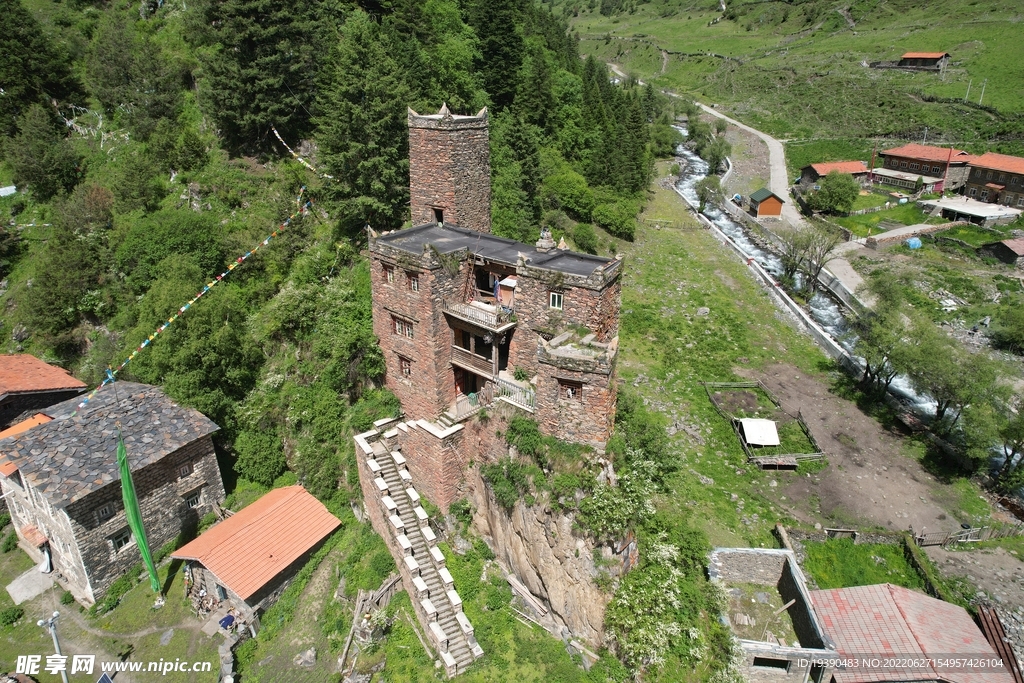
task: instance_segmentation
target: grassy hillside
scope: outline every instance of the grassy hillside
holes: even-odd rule
[[[724,15],[716,1],[671,0],[624,6],[607,17],[594,8],[567,1],[561,5],[581,37],[581,51],[617,63],[653,84],[722,105],[745,121],[782,138],[888,136],[922,139],[927,126],[929,140],[955,142],[974,148],[993,146],[1008,152],[1024,152],[1024,44],[1019,39],[1024,9],[1014,0],[939,0],[927,3],[899,0],[776,2],[727,2]],[[944,75],[867,68],[869,62],[897,59],[905,51],[949,51],[953,62]],[[977,106],[984,85],[984,107]],[[970,84],[970,103],[962,102]]]

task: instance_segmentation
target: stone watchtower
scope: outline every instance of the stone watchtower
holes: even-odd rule
[[[480,232],[489,233],[491,224],[490,207],[490,180],[488,118],[487,109],[483,109],[475,116],[454,115],[444,104],[437,114],[421,115],[408,109],[411,217],[413,226],[428,223],[445,223]]]

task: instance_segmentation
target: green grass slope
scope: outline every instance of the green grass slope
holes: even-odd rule
[[[1024,7],[1013,0],[936,0],[925,4],[908,0],[810,0],[803,2],[728,2],[724,15],[717,2],[672,0],[627,6],[607,17],[581,3],[564,0],[562,7],[581,36],[581,52],[598,55],[659,86],[723,105],[748,123],[782,138],[894,136],[921,139],[927,126],[930,140],[955,142],[973,148],[997,148],[1010,153],[1024,151],[1024,41],[1020,40]],[[868,68],[870,62],[898,59],[905,51],[948,51],[953,63],[943,75]],[[962,103],[970,84],[970,100]],[[977,106],[984,86],[983,107]]]

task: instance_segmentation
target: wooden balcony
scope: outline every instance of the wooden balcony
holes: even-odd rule
[[[452,364],[490,379],[495,376],[493,360],[476,355],[461,347],[452,345]]]
[[[515,313],[498,306],[476,303],[470,304],[457,301],[442,301],[442,312],[456,318],[494,332],[502,332],[515,326],[516,322]]]

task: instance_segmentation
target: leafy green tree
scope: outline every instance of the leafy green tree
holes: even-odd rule
[[[321,94],[317,136],[324,165],[337,181],[339,199],[348,204],[350,220],[358,221],[358,228],[367,221],[376,228],[391,229],[399,227],[404,219],[408,197],[408,156],[407,107],[409,92],[379,26],[363,11],[354,11],[343,25],[338,42],[333,46],[327,84]]]
[[[479,40],[474,32],[463,20],[457,3],[453,0],[427,0],[422,6],[421,24],[426,34],[421,41],[423,48],[425,62],[429,65],[426,98],[431,105],[437,107],[439,102],[445,102],[455,111],[474,113],[486,104],[486,95],[473,64],[481,58]]]
[[[845,242],[844,234],[823,221],[815,219],[810,222],[804,270],[812,290],[817,289],[820,274],[829,261],[833,259],[837,248]]]
[[[238,152],[275,149],[270,127],[274,126],[287,139],[296,140],[308,133],[316,79],[315,51],[318,45],[311,4],[305,0],[286,2],[282,0],[196,0],[199,4],[192,9],[195,24],[185,36],[202,49],[199,55],[203,65],[200,82],[200,94],[208,109],[208,114],[214,118],[229,149]]]
[[[546,208],[561,209],[576,220],[586,222],[590,220],[595,204],[594,194],[583,176],[566,166],[559,172],[545,177],[542,184],[542,193],[543,203]]]
[[[995,325],[990,335],[997,345],[1019,354],[1024,352],[1024,309],[1019,298],[1011,300],[1005,300],[995,314]]]
[[[29,188],[38,199],[45,201],[62,192],[69,191],[78,181],[80,159],[71,144],[57,126],[53,115],[38,104],[32,104],[18,122],[18,134],[13,138],[7,140],[4,148],[5,156],[13,171],[15,182],[20,186]]]
[[[832,171],[819,183],[820,189],[812,195],[810,203],[815,210],[831,213],[851,211],[860,191],[860,184],[849,174]]]
[[[234,445],[237,455],[235,469],[243,478],[267,487],[271,486],[276,479],[287,470],[287,462],[284,455],[280,438],[272,431],[258,431],[242,430],[235,440]]]
[[[907,340],[910,320],[903,312],[906,305],[906,292],[910,282],[887,271],[875,273],[865,286],[875,300],[873,308],[864,311],[851,321],[851,334],[856,335],[855,350],[864,359],[865,367],[861,380],[862,385],[875,388],[882,392],[886,391],[892,381],[907,365]]]
[[[708,163],[710,173],[717,173],[731,152],[731,144],[726,141],[724,137],[716,137],[708,143],[701,152],[701,155]]]
[[[697,194],[699,203],[699,212],[703,212],[706,207],[709,203],[715,203],[722,200],[723,194],[719,177],[714,175],[710,175],[701,179],[695,186],[695,190]]]
[[[0,62],[0,82],[4,92],[0,99],[0,136],[15,135],[17,123],[34,103],[49,106],[51,98],[61,104],[82,104],[85,93],[72,73],[69,56],[60,51],[60,41],[51,40],[42,27],[19,0],[0,0]]]

